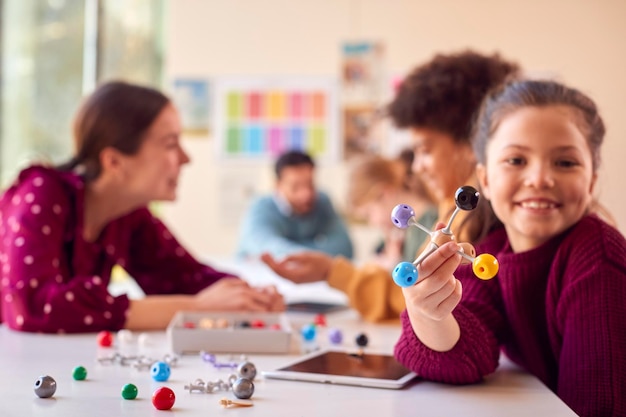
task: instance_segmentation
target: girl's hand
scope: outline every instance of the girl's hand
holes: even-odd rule
[[[452,275],[461,262],[461,256],[456,252],[460,247],[454,242],[448,242],[440,247],[422,261],[418,267],[418,273],[419,279],[416,285],[403,289],[409,315],[417,321],[440,321],[450,315],[461,299],[462,292],[461,283]]]
[[[454,277],[453,273],[460,263],[461,257],[456,251],[460,247],[454,242],[448,242],[440,247],[424,259],[418,267],[419,280],[414,286],[403,289],[409,319],[414,333],[418,339],[428,347],[436,351],[444,352],[454,348],[460,337],[460,329],[457,321],[451,313],[458,304],[461,299],[462,292],[461,283]]]
[[[332,257],[322,252],[308,251],[290,255],[279,261],[275,260],[271,255],[266,253],[261,256],[261,260],[265,263],[277,274],[295,283],[305,283],[326,280],[333,261]]]
[[[202,311],[244,311],[257,312],[280,311],[284,310],[284,302],[281,295],[275,289],[271,290],[267,288],[254,288],[248,285],[248,283],[238,278],[224,278],[201,291],[192,298],[193,310]]]

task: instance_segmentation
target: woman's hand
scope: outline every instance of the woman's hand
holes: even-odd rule
[[[220,280],[203,290],[193,297],[193,309],[199,311],[239,311],[264,312],[283,311],[285,308],[283,297],[277,292],[275,287],[262,287],[258,288],[252,287],[246,282],[240,279],[227,277]]]
[[[266,253],[261,256],[261,260],[265,263],[277,274],[295,283],[306,283],[326,280],[333,261],[332,257],[322,252],[308,251],[290,255],[279,261],[275,260],[271,255]]]
[[[270,286],[256,287],[256,290],[266,294],[270,297],[270,311],[275,312],[283,312],[286,308],[283,296],[278,292],[277,288],[273,285],[268,285]]]

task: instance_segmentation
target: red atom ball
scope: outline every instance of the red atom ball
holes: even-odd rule
[[[113,343],[113,335],[108,331],[102,331],[98,333],[97,338],[98,345],[102,347],[111,347]]]
[[[172,408],[175,402],[175,394],[170,388],[166,387],[161,387],[154,391],[152,398],[152,402],[155,408],[159,410],[168,410]]]
[[[264,321],[260,319],[255,319],[257,320],[252,320],[250,323],[252,328],[264,328],[266,325]]]
[[[318,325],[319,326],[326,326],[326,318],[324,314],[317,314],[314,318],[314,324]]]

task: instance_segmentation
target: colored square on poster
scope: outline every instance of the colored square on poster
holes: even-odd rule
[[[262,154],[264,150],[264,130],[259,126],[252,125],[246,129],[247,139],[247,149],[248,153],[253,154]]]
[[[323,126],[313,126],[309,128],[308,137],[309,137],[308,144],[308,151],[313,155],[319,155],[323,154],[326,150],[326,139],[325,130]]]
[[[326,104],[325,95],[320,92],[316,92],[311,95],[311,117],[316,120],[321,120],[325,117],[326,111]]]
[[[227,153],[232,154],[236,154],[242,152],[242,134],[241,129],[237,126],[229,126],[227,132],[226,149]]]
[[[247,95],[247,116],[253,120],[257,120],[263,117],[263,101],[264,97],[261,93],[257,92],[252,92]]]
[[[230,92],[227,97],[227,118],[230,120],[240,120],[243,116],[243,98],[241,93],[237,92]]]
[[[289,94],[289,115],[292,119],[296,120],[300,120],[304,115],[303,106],[304,102],[303,98],[303,94],[298,92],[294,92]]]
[[[282,154],[287,147],[285,145],[284,136],[285,136],[282,128],[278,126],[270,126],[268,130],[268,147],[270,152],[272,156],[276,156]]]
[[[305,135],[305,131],[303,127],[299,125],[294,125],[289,127],[288,131],[289,139],[288,141],[290,149],[302,150],[306,150]]]

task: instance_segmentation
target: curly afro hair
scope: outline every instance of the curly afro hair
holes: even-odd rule
[[[448,55],[438,54],[430,61],[414,69],[402,82],[394,99],[387,108],[389,116],[398,128],[431,128],[450,135],[455,141],[469,143],[474,118],[480,107],[482,101],[490,90],[509,80],[519,76],[520,68],[516,63],[504,60],[497,54],[487,56],[471,51],[465,51]]]

